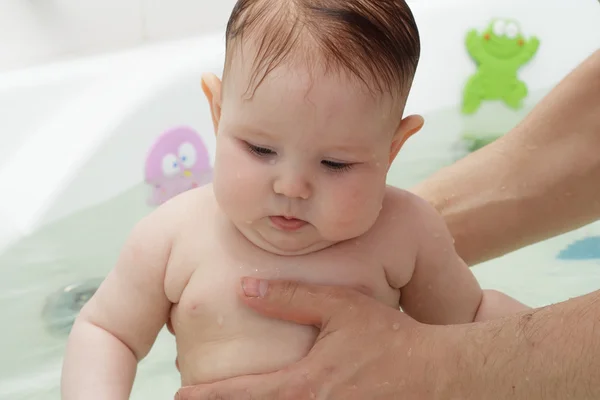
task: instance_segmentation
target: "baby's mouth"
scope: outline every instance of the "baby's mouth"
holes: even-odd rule
[[[291,232],[296,231],[307,225],[307,222],[302,220],[291,217],[283,216],[271,216],[270,219],[275,228],[285,231]]]

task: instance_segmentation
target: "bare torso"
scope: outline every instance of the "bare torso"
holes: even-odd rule
[[[267,318],[255,313],[239,302],[237,295],[241,276],[254,276],[263,278],[290,279],[323,284],[342,285],[365,289],[380,301],[392,307],[398,307],[402,282],[395,281],[392,286],[387,277],[376,227],[366,235],[309,255],[288,257],[271,254],[253,245],[235,228],[219,210],[210,190],[198,192],[198,206],[202,211],[192,214],[174,242],[165,279],[165,290],[171,299],[178,298],[171,311],[171,324],[177,340],[178,361],[183,385],[190,385],[209,382],[236,376],[274,371],[302,358],[313,345],[317,332],[315,328]],[[400,276],[400,281],[408,282],[413,266],[412,251],[406,251],[406,276]]]

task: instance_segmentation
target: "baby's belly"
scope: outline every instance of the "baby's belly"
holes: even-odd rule
[[[306,355],[313,345],[318,333],[317,328],[277,321],[264,321],[259,328],[253,323],[243,329],[243,323],[229,328],[225,321],[220,329],[212,328],[202,333],[194,334],[186,329],[177,335],[179,368],[181,373],[182,385],[192,385],[212,382],[239,376],[272,372],[283,368],[301,359]]]

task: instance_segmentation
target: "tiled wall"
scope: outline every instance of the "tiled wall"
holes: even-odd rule
[[[179,38],[224,28],[226,21],[236,0],[0,0],[0,71],[42,63],[70,56],[83,55],[126,48],[148,41]]]

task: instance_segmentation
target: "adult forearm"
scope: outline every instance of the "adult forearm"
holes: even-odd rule
[[[457,250],[467,263],[472,265],[576,228],[600,218],[600,82],[600,50],[596,52],[570,74],[540,102],[527,118],[504,137],[439,172],[415,188],[414,192],[432,203],[445,218],[455,238]]]
[[[449,384],[443,398],[470,399],[560,400],[566,399],[579,400],[600,399],[600,291],[592,294],[565,302],[503,319],[467,326],[456,335],[458,344],[446,365],[451,374],[447,380]]]

